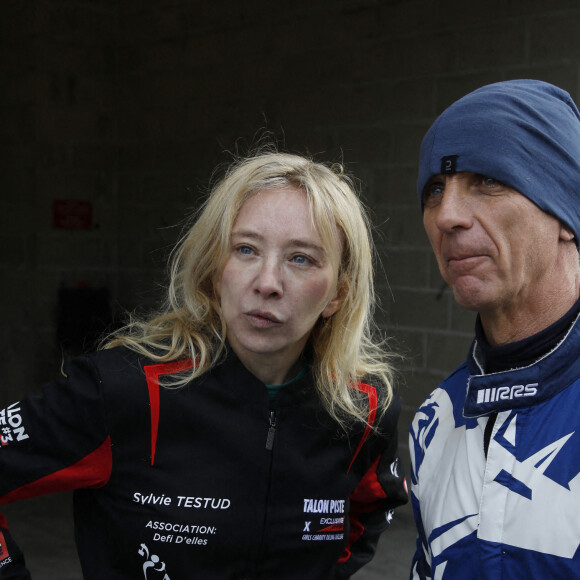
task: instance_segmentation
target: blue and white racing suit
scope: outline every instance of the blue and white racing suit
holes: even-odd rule
[[[478,361],[477,340],[472,346],[467,360],[436,389],[417,411],[410,432],[412,499],[418,536],[411,574],[412,579],[462,580],[467,579],[580,579],[580,324],[578,320],[557,347],[530,366],[499,373],[484,374]],[[484,431],[490,415],[497,415],[486,452],[484,448]]]

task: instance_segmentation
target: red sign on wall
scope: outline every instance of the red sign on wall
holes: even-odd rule
[[[53,205],[53,227],[56,229],[79,230],[92,230],[93,222],[92,202],[84,200],[54,200]]]

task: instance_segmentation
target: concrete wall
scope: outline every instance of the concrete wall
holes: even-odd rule
[[[377,241],[389,284],[380,274],[381,325],[407,355],[402,392],[405,405],[404,429],[413,409],[445,374],[463,359],[472,335],[473,315],[455,306],[438,273],[422,228],[414,187],[418,149],[422,135],[436,115],[452,101],[480,85],[509,78],[530,77],[551,81],[580,98],[580,6],[574,0],[462,2],[451,0],[314,0],[286,3],[222,0],[187,2],[183,0],[4,0],[0,9],[1,200],[0,227],[0,361],[3,371],[0,401],[21,397],[58,372],[61,355],[55,336],[58,288],[109,288],[115,311],[153,306],[160,292],[167,255],[180,230],[178,225],[206,187],[214,166],[229,159],[228,151],[245,151],[265,129],[288,150],[313,153],[320,160],[341,161],[360,179],[363,196],[372,209]],[[89,201],[94,212],[90,229],[56,229],[52,212],[55,199]]]

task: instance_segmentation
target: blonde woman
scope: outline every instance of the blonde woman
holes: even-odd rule
[[[390,510],[407,500],[405,483],[398,464],[396,425],[400,406],[393,392],[389,357],[373,338],[371,317],[374,301],[372,278],[372,248],[366,216],[348,178],[328,167],[293,154],[264,153],[235,162],[212,192],[173,254],[167,299],[162,311],[146,320],[135,320],[111,337],[100,352],[71,361],[66,378],[47,386],[44,398],[31,398],[6,409],[0,417],[18,414],[22,432],[0,448],[0,468],[11,478],[0,477],[0,501],[74,488],[77,545],[85,579],[195,579],[346,579],[372,558],[379,534],[386,528]],[[6,570],[24,568],[5,526],[0,541],[15,554]]]

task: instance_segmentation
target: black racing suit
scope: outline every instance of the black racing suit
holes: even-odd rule
[[[265,387],[232,353],[222,364],[183,388],[159,387],[159,378],[191,367],[190,361],[156,364],[120,347],[73,360],[67,367],[67,377],[45,386],[43,396],[33,396],[0,411],[0,502],[5,503],[52,492],[75,489],[74,504],[76,541],[85,580],[194,580],[221,579],[314,580],[347,578],[373,557],[379,534],[387,527],[391,509],[407,501],[406,487],[397,456],[398,399],[379,421],[373,410],[381,393],[374,385],[358,384],[370,401],[369,420],[378,423],[378,432],[361,425],[346,432],[322,409],[312,385],[311,373],[280,390],[271,409]],[[0,578],[29,578],[0,516]]]

